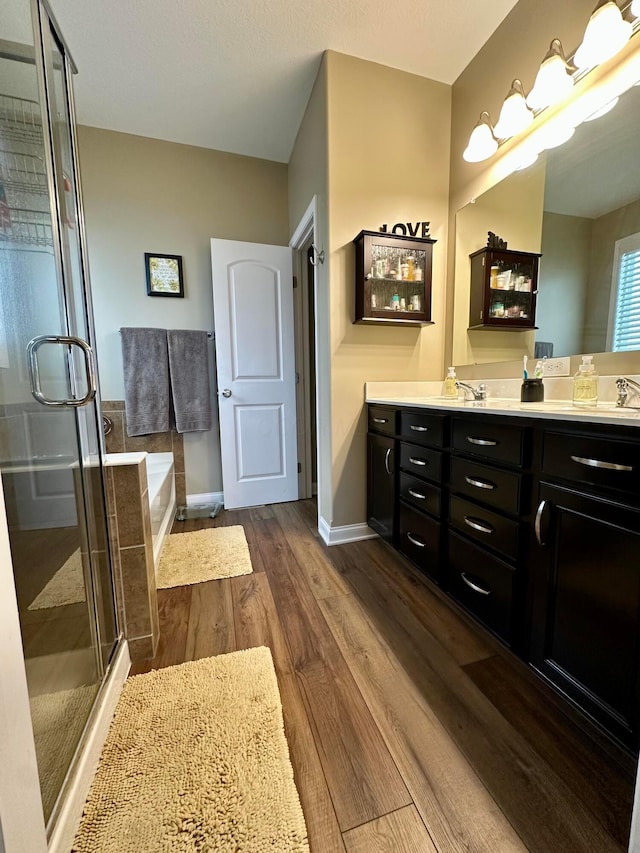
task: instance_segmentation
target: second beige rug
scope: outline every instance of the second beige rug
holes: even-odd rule
[[[253,571],[247,542],[243,527],[239,524],[234,526],[210,528],[186,533],[172,534],[167,537],[164,544],[157,577],[157,588],[165,588],[202,583],[208,581],[248,574]]]
[[[309,853],[306,829],[289,755],[275,670],[269,648],[260,647],[174,666],[129,678],[124,686],[85,807],[82,821],[72,849],[73,853],[302,853]]]

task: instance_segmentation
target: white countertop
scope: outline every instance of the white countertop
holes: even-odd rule
[[[569,399],[550,399],[542,403],[521,403],[519,398],[507,396],[501,397],[492,395],[492,382],[488,380],[488,399],[484,401],[466,401],[461,398],[454,400],[442,396],[442,382],[378,382],[366,383],[365,399],[367,403],[441,410],[460,413],[485,413],[522,417],[543,418],[552,420],[590,422],[601,424],[640,426],[640,410],[615,407],[615,397],[611,398],[609,382],[602,382],[606,390],[605,399],[595,407],[583,408],[574,406]],[[501,382],[501,390],[511,382]],[[469,384],[477,386],[481,381],[475,381]],[[601,377],[605,381],[611,377]],[[518,390],[521,382],[517,381]],[[513,390],[507,386],[506,391]]]

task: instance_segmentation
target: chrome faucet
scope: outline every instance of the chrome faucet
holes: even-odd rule
[[[637,382],[626,377],[618,377],[616,384],[618,392],[618,396],[616,402],[616,406],[629,408],[640,409],[640,384]],[[637,401],[636,405],[632,406],[628,403],[629,397],[636,397]]]
[[[464,398],[465,400],[484,401],[487,397],[487,386],[483,383],[476,387],[460,381],[456,381],[456,387],[463,390]],[[466,393],[468,391],[473,395],[469,398]]]

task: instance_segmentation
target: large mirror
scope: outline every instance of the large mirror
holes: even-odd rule
[[[533,166],[509,176],[458,212],[456,222],[455,301],[453,362],[457,365],[519,359],[523,353],[560,357],[584,353],[640,350],[640,86],[635,86],[620,97],[619,102],[606,114],[580,125],[568,142],[543,154]],[[485,246],[489,230],[507,241],[509,250],[541,252],[535,332],[469,330],[469,254]]]

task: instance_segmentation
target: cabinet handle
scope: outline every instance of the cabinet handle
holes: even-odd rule
[[[497,446],[499,442],[495,440],[477,438],[470,436],[466,436],[468,442],[475,445],[486,446]]]
[[[543,541],[542,534],[542,519],[548,500],[542,499],[539,505],[536,513],[534,525],[535,536],[540,546],[544,547],[547,541]]]
[[[465,523],[470,527],[476,530],[485,534],[491,534],[495,533],[495,529],[487,523],[484,524],[466,515],[464,518]]]
[[[633,471],[633,466],[612,463],[591,458],[582,457],[571,455],[571,460],[579,464],[596,468],[609,470],[629,472]]]
[[[426,543],[419,539],[415,537],[409,532],[406,533],[407,537],[411,543],[420,548],[426,548]]]
[[[460,575],[464,583],[474,591],[482,595],[491,595],[491,590],[484,587],[471,580],[465,573],[466,572],[461,572]]]
[[[389,421],[385,418],[373,417],[373,422],[379,424],[384,424],[388,422]]]
[[[417,466],[426,466],[427,464],[428,463],[424,460],[416,457],[409,457],[409,462]]]
[[[421,432],[425,432],[429,431],[427,427],[412,424],[411,423],[410,428],[412,431]]]
[[[415,491],[409,487],[408,491],[409,495],[410,495],[415,498],[421,500],[426,500],[426,495],[423,494]]]
[[[492,490],[496,488],[495,484],[489,481],[485,481],[465,476],[465,481],[469,484],[475,487],[482,489]]]
[[[385,469],[388,475],[392,475],[394,473],[393,472],[390,468],[389,464],[390,456],[392,452],[392,448],[388,448],[385,454],[384,465],[385,465]]]

